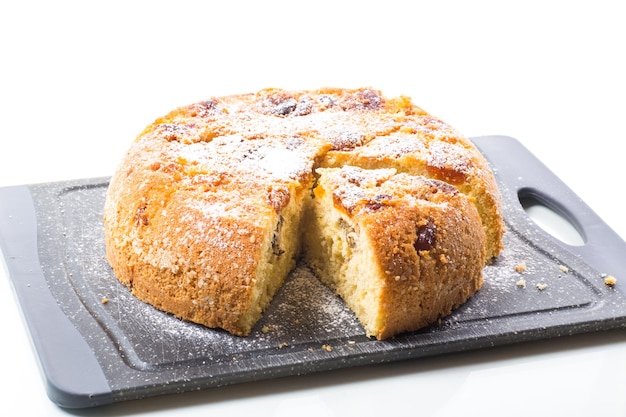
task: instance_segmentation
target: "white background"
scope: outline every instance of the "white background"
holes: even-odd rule
[[[74,2],[60,1],[0,2],[0,186],[111,175],[133,138],[150,122],[174,108],[213,96],[251,92],[270,86],[297,89],[372,86],[389,95],[408,94],[419,105],[469,136],[500,134],[516,137],[592,207],[622,238],[626,238],[623,203],[623,149],[626,115],[626,16],[618,1],[430,2],[371,1],[143,2],[124,1]],[[585,415],[626,416],[626,333],[622,330],[419,360],[264,382],[70,412],[79,415],[206,415],[218,413],[268,415],[341,415],[367,412],[421,415]],[[0,390],[0,415],[68,415],[48,400],[5,270],[0,269],[0,315],[2,322]]]

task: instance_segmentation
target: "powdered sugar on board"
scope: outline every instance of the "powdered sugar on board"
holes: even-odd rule
[[[141,369],[155,369],[190,360],[218,363],[230,363],[237,358],[257,352],[270,352],[287,349],[321,349],[322,345],[330,346],[338,337],[342,339],[363,335],[364,331],[355,317],[332,291],[326,287],[304,266],[298,266],[288,277],[259,322],[248,337],[237,337],[219,329],[212,329],[178,319],[138,300],[114,276],[105,258],[101,207],[106,193],[106,183],[99,187],[72,190],[61,194],[62,218],[59,233],[65,235],[64,260],[71,286],[58,284],[59,288],[73,289],[90,312],[105,328],[131,366]],[[75,306],[63,306],[71,318]]]
[[[364,331],[355,317],[332,291],[326,287],[304,266],[298,266],[289,277],[249,336],[244,338],[233,336],[222,330],[208,328],[180,320],[136,299],[114,276],[105,259],[102,226],[102,209],[107,183],[96,186],[63,190],[55,205],[60,203],[62,222],[49,232],[64,238],[62,260],[67,276],[55,276],[51,288],[55,291],[75,291],[81,302],[104,328],[119,352],[98,352],[98,354],[122,355],[130,366],[140,369],[158,369],[190,361],[210,363],[232,363],[238,359],[255,355],[326,349],[366,340]],[[536,314],[541,311],[569,308],[589,303],[595,296],[573,268],[534,250],[516,233],[509,231],[505,236],[505,250],[495,263],[485,268],[485,285],[476,295],[434,328],[461,326],[468,322],[481,323],[488,327],[490,321],[505,316]],[[74,305],[61,305],[71,321],[77,317]],[[522,277],[527,283],[523,289],[516,284]],[[515,269],[523,261],[527,268],[520,272]],[[540,283],[547,284],[543,291],[536,288]]]
[[[256,328],[260,328],[263,337],[270,335],[285,343],[303,343],[315,341],[324,341],[342,334],[346,337],[362,335],[364,331],[353,313],[347,309],[341,299],[328,288],[323,285],[306,266],[300,264],[290,275]]]

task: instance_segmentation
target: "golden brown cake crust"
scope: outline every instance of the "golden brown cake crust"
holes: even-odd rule
[[[352,300],[354,292],[362,291],[357,282],[356,288],[337,284],[326,269],[326,264],[333,259],[332,255],[323,260],[311,259],[310,263],[319,276],[338,292],[353,310],[376,311],[364,324],[368,334],[379,339],[385,339],[401,332],[416,330],[435,322],[466,301],[483,285],[482,270],[485,264],[485,235],[478,212],[466,196],[449,184],[420,176],[397,174],[391,169],[364,170],[346,165],[341,168],[317,170],[321,175],[316,193],[317,200],[322,200],[326,193],[331,193],[335,209],[344,214],[341,221],[345,231],[349,230],[354,248],[343,262],[348,262],[361,247],[370,246],[371,253],[364,253],[356,262],[367,263],[363,272],[375,271],[376,284],[367,286],[363,293],[370,292],[374,286],[379,293],[368,302],[365,295],[357,301]],[[327,209],[322,201],[314,201],[316,218],[322,216]],[[308,246],[315,246],[316,242],[308,240]],[[320,252],[314,249],[308,255]],[[350,305],[356,302],[366,306]]]
[[[502,248],[503,225],[498,191],[487,163],[470,142],[447,125],[416,106],[406,97],[386,98],[378,91],[368,88],[351,90],[330,88],[313,91],[288,91],[268,88],[257,93],[215,98],[176,109],[148,126],[136,139],[112,178],[106,199],[104,220],[107,257],[118,279],[130,288],[138,298],[181,318],[242,335],[248,333],[282,281],[266,281],[267,271],[287,271],[294,266],[298,248],[281,247],[277,241],[295,237],[295,230],[280,231],[285,216],[294,214],[310,194],[316,167],[348,163],[374,167],[388,164],[403,172],[434,177],[451,183],[476,202],[487,234],[486,249],[488,256],[497,256]]]

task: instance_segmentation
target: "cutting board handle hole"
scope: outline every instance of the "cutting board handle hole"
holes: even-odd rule
[[[580,226],[555,202],[546,196],[529,189],[523,189],[518,192],[519,200],[525,212],[533,221],[537,225],[552,236],[569,245],[574,246],[583,246],[586,242]]]

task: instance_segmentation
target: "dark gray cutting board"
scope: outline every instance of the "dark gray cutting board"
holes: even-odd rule
[[[503,197],[507,230],[504,253],[496,263],[485,268],[485,285],[475,297],[436,326],[383,341],[368,339],[352,313],[302,266],[291,275],[249,337],[242,338],[180,321],[135,299],[114,277],[104,257],[102,214],[107,178],[0,188],[0,247],[41,366],[50,400],[64,407],[83,407],[270,378],[454,352],[579,333],[626,327],[626,299],[622,280],[614,288],[604,285],[603,272],[626,279],[626,244],[596,214],[515,139],[499,136],[472,138],[493,166]],[[533,199],[562,214],[576,226],[586,243],[581,246],[568,246],[537,227],[520,205],[520,197]],[[525,261],[528,270],[520,275],[515,266]],[[515,285],[522,277],[526,282],[525,289]]]

